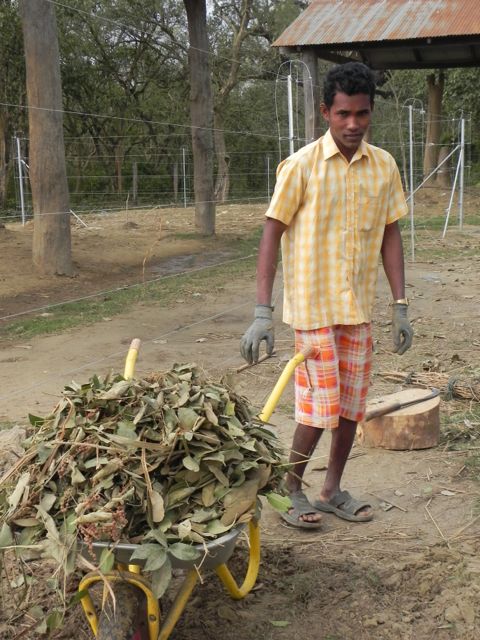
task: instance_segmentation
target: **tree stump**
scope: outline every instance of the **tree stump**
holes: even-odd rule
[[[440,396],[418,403],[359,424],[357,432],[357,437],[360,444],[368,447],[383,448],[393,450],[407,450],[431,448],[438,444],[440,428],[440,415],[439,410]],[[367,403],[367,412],[379,409],[383,405],[408,402],[428,395],[428,390],[413,388],[373,399]]]

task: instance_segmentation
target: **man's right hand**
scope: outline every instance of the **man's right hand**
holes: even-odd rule
[[[259,355],[259,348],[262,340],[266,340],[266,351],[268,355],[272,355],[274,348],[274,331],[272,315],[273,310],[272,306],[256,304],[255,309],[255,319],[243,336],[240,345],[240,352],[244,359],[250,364],[258,363]]]

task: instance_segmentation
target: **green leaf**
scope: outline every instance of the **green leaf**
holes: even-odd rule
[[[201,554],[199,550],[192,546],[179,542],[172,545],[170,545],[168,550],[171,555],[180,560],[187,561],[191,561],[199,558]]]
[[[229,433],[234,437],[241,437],[245,435],[245,432],[240,421],[234,416],[232,416],[227,418],[228,429]]]
[[[47,617],[46,621],[47,623],[47,629],[50,631],[55,631],[55,629],[59,629],[62,625],[63,621],[63,613],[57,609],[54,609]]]
[[[218,462],[222,464],[226,463],[225,462],[225,458],[223,453],[219,451],[212,453],[208,453],[207,455],[203,456],[202,460],[212,462]]]
[[[188,455],[189,456],[184,457],[182,461],[184,467],[191,471],[198,472],[200,468],[200,466],[198,462],[192,456]]]
[[[89,469],[94,467],[96,468],[100,468],[100,466],[107,464],[108,460],[108,458],[104,457],[94,457],[87,460],[82,465],[86,468],[84,469]]]
[[[88,589],[83,589],[83,590],[75,592],[70,599],[67,604],[68,608],[72,607],[76,605],[80,602],[83,597],[87,596],[89,592]]]
[[[144,571],[155,571],[161,568],[167,559],[167,550],[158,544],[149,543],[140,545],[134,552],[131,557],[131,560],[145,560]]]
[[[216,519],[208,523],[206,530],[207,533],[216,536],[220,535],[230,530],[234,523],[227,525],[223,524],[220,520]]]
[[[213,410],[212,406],[209,402],[205,402],[204,407],[205,415],[208,421],[214,425],[214,426],[218,426],[218,418],[214,411]]]
[[[29,527],[33,527],[41,525],[41,521],[35,518],[19,518],[21,519],[17,519],[13,520],[13,522],[16,526],[24,528]]]
[[[28,419],[30,423],[32,426],[37,428],[42,426],[45,422],[45,418],[37,416],[34,415],[29,413],[28,415]]]
[[[283,496],[279,494],[272,492],[266,493],[266,497],[269,503],[276,511],[283,512],[287,512],[293,506],[291,499],[287,496]]]
[[[103,400],[117,400],[123,397],[126,393],[126,392],[133,384],[131,380],[122,380],[112,385],[112,386],[109,390],[99,394],[97,397]]]
[[[86,480],[85,476],[80,471],[76,465],[72,470],[71,477],[71,482],[74,486],[75,485],[83,484]]]
[[[134,422],[129,421],[120,421],[117,426],[116,433],[119,436],[131,439],[136,439],[137,435]]]
[[[219,464],[217,467],[217,463],[210,463],[206,465],[211,472],[218,480],[224,487],[229,487],[229,478],[221,471],[220,466]],[[204,505],[207,506],[209,505]]]
[[[8,496],[7,501],[10,506],[12,510],[16,509],[21,500],[24,493],[29,484],[30,476],[30,472],[23,472],[17,482],[16,486],[13,492]]]
[[[40,464],[44,464],[49,457],[53,449],[53,446],[49,446],[43,442],[38,445],[37,456],[38,461]]]
[[[216,482],[212,482],[202,488],[202,502],[205,507],[211,507],[215,502],[215,498],[214,491],[215,493]]]
[[[207,509],[195,508],[194,514],[190,518],[191,521],[195,523],[202,523],[207,522],[211,520],[217,516],[217,513],[215,509]]]
[[[39,505],[47,514],[54,505],[57,499],[57,496],[51,493],[44,493],[39,503]]]
[[[152,572],[151,577],[151,581],[152,589],[154,596],[158,599],[162,597],[167,589],[172,577],[172,569],[170,559],[167,557],[162,567]]]
[[[271,620],[270,623],[275,627],[286,627],[292,623],[290,621],[282,620]]]
[[[181,486],[172,489],[167,495],[166,498],[167,505],[169,509],[175,505],[183,501],[198,489],[195,487],[190,487]]]
[[[234,416],[235,414],[235,403],[229,400],[228,400],[225,407],[224,414],[224,415],[229,416]]]
[[[14,544],[13,536],[10,528],[8,524],[4,522],[0,530],[0,549],[11,546]]]
[[[178,535],[181,540],[187,538],[191,534],[192,528],[191,520],[187,519],[178,524]]]
[[[178,409],[178,414],[179,426],[183,429],[188,431],[192,429],[199,417],[197,413],[191,409],[182,407]]]
[[[106,573],[112,570],[115,563],[115,557],[113,551],[110,549],[106,548],[102,550],[99,562],[99,567],[101,572]]]

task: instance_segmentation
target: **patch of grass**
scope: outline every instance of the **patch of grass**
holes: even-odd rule
[[[437,261],[454,260],[454,259],[470,257],[478,255],[478,248],[474,246],[466,248],[458,246],[450,245],[431,247],[422,247],[421,244],[415,250],[416,258],[424,260]]]
[[[212,266],[198,272],[166,276],[155,281],[119,289],[89,300],[67,303],[49,309],[48,314],[23,318],[0,327],[0,339],[27,339],[39,335],[57,333],[76,327],[96,323],[124,312],[139,302],[147,303],[160,301],[165,306],[182,297],[196,292],[203,293],[222,290],[225,283],[232,278],[250,275],[254,272],[256,260],[254,253],[258,245],[261,229],[244,238],[228,238],[224,246],[235,248],[235,254],[232,259],[236,258],[240,260],[218,267]]]
[[[474,406],[471,410],[442,415],[441,422],[441,426],[440,443],[451,449],[461,449],[480,442],[480,407]]]
[[[450,449],[458,450],[471,449],[470,454],[465,460],[465,467],[469,477],[480,483],[480,450],[476,448],[480,442],[480,407],[474,406],[472,410],[463,412],[456,413],[442,417],[440,443]]]
[[[443,230],[445,223],[445,215],[439,215],[435,216],[431,216],[423,218],[419,217],[415,218],[415,226],[416,230]],[[463,221],[465,225],[473,225],[477,226],[480,225],[480,216],[471,214],[464,216]],[[449,228],[458,228],[458,212],[452,208],[449,220]],[[406,230],[410,228],[410,222],[407,216],[401,220],[401,227]]]

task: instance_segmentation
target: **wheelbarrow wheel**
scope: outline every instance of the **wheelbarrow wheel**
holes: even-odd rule
[[[148,640],[148,632],[146,632],[144,623],[146,610],[145,603],[145,598],[141,590],[130,584],[126,583],[116,583],[111,585],[114,592],[114,600],[110,594],[108,594],[103,608],[99,617],[97,637],[97,640]]]

